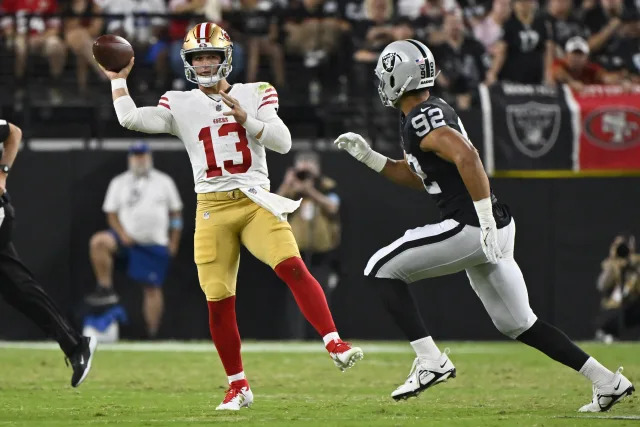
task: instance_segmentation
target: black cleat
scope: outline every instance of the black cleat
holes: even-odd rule
[[[110,305],[117,304],[119,300],[118,296],[112,288],[106,288],[101,286],[97,286],[97,288],[90,294],[85,297],[85,302],[92,306],[105,306]]]
[[[93,337],[83,337],[77,349],[72,356],[67,359],[68,361],[67,365],[70,363],[72,367],[73,371],[71,382],[72,387],[78,387],[84,380],[90,371],[92,360],[96,350],[97,344],[97,338],[92,336]]]

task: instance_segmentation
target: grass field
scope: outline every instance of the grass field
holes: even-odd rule
[[[405,379],[413,359],[409,346],[401,343],[361,342],[366,358],[348,372],[340,374],[318,343],[277,343],[251,342],[244,346],[244,362],[255,397],[254,406],[235,413],[213,411],[226,390],[224,372],[210,343],[126,343],[99,347],[90,376],[79,389],[69,387],[70,369],[65,368],[62,355],[52,344],[40,344],[0,343],[0,425],[49,426],[125,425],[158,426],[204,425],[273,426],[302,425],[333,426],[403,426],[407,425],[460,426],[551,426],[640,425],[640,400],[633,395],[607,413],[586,415],[577,413],[577,408],[591,400],[591,385],[580,375],[517,343],[447,343],[458,372],[458,377],[423,393],[419,398],[401,402],[390,400],[389,393]],[[625,365],[625,374],[636,383],[640,383],[640,344],[617,344],[610,346],[589,343],[583,346],[609,368]]]

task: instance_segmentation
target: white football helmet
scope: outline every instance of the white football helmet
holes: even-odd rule
[[[393,107],[399,99],[405,92],[434,86],[437,75],[434,57],[430,50],[423,43],[410,39],[393,42],[386,46],[380,55],[374,72],[380,81],[378,91],[383,105]]]

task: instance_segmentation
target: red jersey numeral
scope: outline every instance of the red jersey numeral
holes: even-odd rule
[[[233,160],[224,160],[223,165],[224,169],[231,174],[246,173],[252,165],[252,158],[248,140],[246,136],[246,131],[243,126],[238,123],[226,123],[218,128],[218,136],[223,137],[235,132],[239,140],[236,144],[236,151],[242,153],[242,163],[238,164],[234,164]],[[222,169],[217,163],[213,146],[213,141],[211,133],[211,127],[205,127],[200,130],[198,137],[204,146],[208,168],[206,172],[207,177],[214,177],[222,175]]]

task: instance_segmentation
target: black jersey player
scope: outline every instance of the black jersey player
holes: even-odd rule
[[[90,370],[97,343],[96,337],[84,337],[75,330],[53,301],[34,279],[32,274],[19,257],[11,240],[15,212],[6,189],[6,179],[18,151],[22,133],[19,127],[0,119],[0,140],[3,144],[2,156],[0,160],[0,295],[11,305],[31,319],[48,335],[57,341],[72,366],[73,372],[70,384],[75,388],[83,382]]]
[[[389,44],[381,54],[376,67],[376,74],[380,81],[378,90],[383,104],[400,109],[401,140],[405,158],[401,160],[392,160],[374,151],[360,135],[347,132],[336,139],[336,145],[395,183],[426,191],[435,201],[441,213],[441,222],[409,230],[401,237],[372,255],[365,269],[366,278],[381,293],[385,306],[411,343],[417,355],[407,380],[392,393],[394,400],[414,396],[431,386],[455,376],[456,370],[447,354],[440,351],[425,327],[407,285],[426,278],[446,275],[465,270],[470,283],[499,331],[541,351],[551,358],[576,370],[594,383],[592,402],[579,409],[584,412],[604,411],[634,391],[633,384],[619,371],[613,373],[576,346],[563,332],[536,317],[529,305],[527,290],[522,274],[513,257],[515,230],[515,222],[506,206],[492,194],[487,176],[477,152],[469,140],[463,125],[453,108],[441,99],[430,95],[429,88],[433,86],[437,75],[433,55],[425,45],[415,40],[401,40]]]

